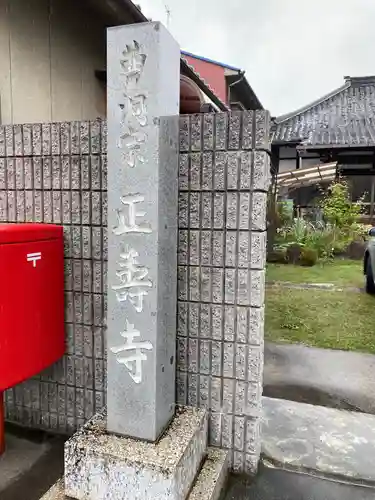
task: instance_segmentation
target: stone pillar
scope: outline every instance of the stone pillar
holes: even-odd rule
[[[178,134],[180,50],[176,42],[160,23],[149,23],[112,28],[108,32],[108,302],[108,318],[107,349],[108,361],[107,384],[107,430],[112,433],[152,441],[158,438],[174,415],[175,403],[176,282],[177,262]]]

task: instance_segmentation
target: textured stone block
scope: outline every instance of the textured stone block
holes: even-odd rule
[[[178,212],[178,222],[179,228],[188,228],[189,226],[189,197],[188,193],[181,193],[179,197]]]
[[[85,121],[79,123],[80,131],[80,135],[79,139],[80,145],[80,154],[84,155],[88,155],[90,152],[90,138],[89,136],[90,126],[89,122]]]
[[[21,191],[17,193],[17,199],[16,197],[17,202],[17,206],[16,208],[17,212],[16,216],[17,222],[25,222],[25,192]]]
[[[218,150],[224,150],[227,148],[228,130],[228,113],[215,113],[215,148]]]
[[[64,157],[61,157],[62,180],[62,188],[67,190],[71,189],[70,174],[71,169],[70,166],[70,157],[66,156],[62,156]]]
[[[7,196],[7,222],[16,222],[17,220],[17,214],[16,216],[17,210],[16,195],[15,191],[8,191]]]
[[[0,126],[0,157],[4,158],[6,155],[6,145],[5,130],[5,126]]]
[[[101,125],[101,120],[97,120],[90,123],[90,136],[91,154],[98,154],[102,153],[106,152],[102,150],[102,139],[101,134],[102,130]]]
[[[202,117],[201,113],[196,115],[192,115],[190,119],[191,142],[191,150],[194,151],[201,151],[202,147]]]
[[[7,178],[6,165],[6,161],[4,158],[0,158],[0,189],[6,189],[7,187]]]
[[[90,158],[87,156],[82,156],[80,159],[81,181],[81,188],[82,190],[86,190],[90,189],[90,183],[91,171]]]
[[[52,175],[51,168],[52,164],[50,156],[42,159],[42,169],[43,183],[43,189],[48,189],[48,190],[52,189]]]
[[[201,154],[199,153],[192,153],[190,156],[190,162],[189,185],[189,189],[194,191],[195,190],[200,190],[201,184]]]
[[[201,174],[202,180],[202,190],[212,190],[213,188],[213,156],[211,152],[209,153],[204,153],[202,157],[202,170]]]
[[[214,146],[214,119],[215,115],[207,113],[203,115],[203,140],[204,150],[212,150]]]
[[[41,499],[42,500],[72,500],[68,498],[70,497],[65,496],[65,494],[64,479],[61,479],[51,487],[49,491],[45,493]]]
[[[94,190],[99,190],[101,189],[102,179],[101,158],[97,156],[92,156],[88,158],[89,162],[91,168],[89,169],[91,180],[91,189]],[[106,189],[106,186],[102,188],[102,189]]]
[[[254,157],[254,163],[252,185],[252,190],[268,191],[271,179],[270,162],[270,154],[266,152],[262,151],[256,151]]]
[[[212,261],[212,250],[211,252],[212,244],[212,233],[209,231],[190,231],[190,265],[211,265]]]
[[[249,343],[252,345],[261,345],[264,335],[264,307],[256,307],[250,308],[249,329]]]
[[[70,173],[71,189],[76,190],[80,190],[81,188],[81,166],[80,157],[78,156],[74,156],[72,155],[70,159],[71,159],[70,169]]]
[[[226,483],[228,475],[229,459],[229,453],[226,451],[213,448],[209,448],[208,450],[206,459],[199,474],[192,490],[187,500],[219,500],[222,496]]]
[[[228,156],[226,152],[215,152],[214,163],[213,173],[214,177],[214,190],[224,190],[226,186],[226,169]]]
[[[269,132],[270,128],[270,116],[268,111],[262,110],[257,110],[255,113],[255,148],[258,149],[262,148],[269,149],[270,145],[270,136]]]
[[[55,189],[61,189],[62,174],[61,171],[61,162],[59,157],[52,157],[52,188]]]
[[[179,189],[180,191],[189,189],[189,156],[185,154],[180,154],[179,157]]]
[[[251,271],[249,275],[250,289],[250,298],[248,294],[241,295],[241,302],[239,299],[239,303],[253,306],[261,308],[264,304],[265,280],[265,270],[261,271]],[[240,274],[243,271],[239,271]]]
[[[26,190],[25,195],[25,221],[28,222],[34,222],[34,204],[33,193]]]
[[[251,232],[250,236],[250,245],[249,249],[251,254],[250,258],[251,268],[254,269],[264,269],[266,262],[266,256],[267,232]]]
[[[227,158],[227,190],[238,190],[239,186],[239,172],[240,174],[239,167],[241,158],[238,152],[229,152]]]
[[[42,126],[42,153],[44,156],[51,155],[52,149],[51,125],[50,123],[43,123]]]
[[[149,443],[116,436],[107,433],[104,413],[97,415],[68,441],[65,446],[65,494],[79,500],[106,500],[110,498],[130,498],[134,500],[180,500],[185,498],[190,490],[205,453],[207,444],[207,418],[204,410],[188,408],[179,408],[174,419],[158,443]]]
[[[60,123],[52,123],[51,126],[51,149],[52,155],[59,155],[61,151],[60,136]]]
[[[189,227],[193,229],[199,229],[200,227],[201,219],[200,221],[201,209],[201,193],[192,192],[191,194],[190,192],[189,206],[190,210],[189,217]]]
[[[16,163],[14,158],[9,158],[6,160],[7,180],[7,189],[14,190],[15,190],[16,186]]]
[[[41,124],[33,124],[32,127],[32,154],[35,156],[41,156],[42,154],[42,129]]]
[[[180,116],[180,132],[179,136],[180,140],[180,151],[181,153],[189,151],[190,145],[190,116]]]
[[[254,111],[244,111],[243,114],[243,123],[242,144],[242,148],[246,150],[251,149],[252,149],[253,145],[253,131],[254,115]]]
[[[70,123],[70,152],[75,155],[79,155],[80,153],[80,123],[76,121]]]
[[[19,158],[16,158],[15,163],[15,176],[16,190],[23,190],[25,186],[24,179],[24,164],[23,159]]]
[[[229,118],[229,130],[228,145],[228,149],[239,149],[240,143],[241,130],[242,112],[235,112],[230,113]]]
[[[267,199],[267,194],[260,192],[255,192],[252,194],[252,198],[251,205],[252,203],[251,212],[251,230],[258,231],[266,231],[266,221]]]
[[[6,125],[5,128],[5,155],[9,157],[15,156],[14,155],[14,127],[11,125]]]

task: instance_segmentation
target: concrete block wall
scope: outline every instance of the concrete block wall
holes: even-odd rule
[[[177,399],[179,403],[207,408],[210,412],[209,429],[209,441],[211,445],[231,450],[232,466],[236,472],[255,472],[260,453],[260,424],[263,360],[264,295],[266,240],[266,216],[267,194],[270,179],[269,156],[269,116],[266,111],[182,117],[180,131],[179,212],[178,272],[179,276],[178,303],[177,374]]]
[[[260,423],[263,359],[264,277],[266,238],[266,202],[269,179],[269,114],[261,111],[181,117],[180,137],[179,209],[177,355],[177,403],[207,408],[210,412],[210,444],[231,450],[232,466],[236,472],[255,472],[260,450]],[[65,232],[67,354],[64,359],[40,375],[6,392],[6,415],[9,420],[28,426],[63,432],[72,433],[105,405],[106,372],[105,331],[107,264],[107,203],[106,122],[97,121],[6,126],[0,128],[0,222],[43,222],[63,224]]]
[[[105,404],[105,327],[107,250],[106,133],[106,122],[96,121],[6,126],[0,128],[0,222],[41,222],[63,224],[65,233],[66,301],[66,327],[67,353],[64,359],[37,377],[17,386],[6,393],[6,416],[9,420],[28,426],[60,432],[72,433]]]

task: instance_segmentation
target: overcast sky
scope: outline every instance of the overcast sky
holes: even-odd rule
[[[244,69],[248,80],[264,106],[274,115],[286,113],[300,107],[342,85],[344,75],[355,76],[375,75],[375,0],[137,0],[146,16],[166,24],[167,18],[165,4],[171,9],[169,29],[178,41],[182,49]]]

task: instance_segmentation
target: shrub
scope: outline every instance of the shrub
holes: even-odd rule
[[[271,189],[268,194],[267,209],[267,230],[268,234],[267,243],[268,248],[273,249],[275,244],[276,236],[278,232],[282,227],[290,225],[292,220],[292,216],[288,207],[285,203],[277,201],[275,194]]]
[[[338,240],[334,242],[333,247],[332,253],[332,257],[339,256],[345,256],[346,254],[347,249],[350,243],[348,241],[344,240]]]
[[[313,249],[317,252],[319,258],[331,258],[333,255],[334,247],[338,237],[337,233],[337,229],[329,224],[326,224],[322,222],[318,222],[313,225],[313,227],[306,236],[304,246]]]
[[[281,227],[289,225],[293,219],[293,214],[290,210],[288,204],[283,201],[276,200],[275,194],[271,190],[268,194],[267,205],[267,214],[268,224],[271,225],[277,229]]]
[[[325,221],[337,227],[341,230],[347,231],[354,228],[354,225],[358,225],[361,215],[364,211],[363,198],[360,198],[357,202],[352,202],[350,194],[350,189],[348,183],[342,179],[331,184],[321,200],[320,205]]]
[[[341,228],[336,225],[329,222],[320,221],[316,222],[310,222],[300,218],[295,218],[290,225],[279,228],[276,238],[276,246],[287,250],[289,247],[297,245],[301,248],[307,247],[316,251],[319,259],[330,259],[337,255],[345,255],[349,246],[354,241],[365,241],[368,230],[364,225],[355,222],[350,225]],[[287,254],[290,262],[295,263],[297,259],[297,255],[291,255],[290,250]]]
[[[316,250],[315,250],[311,248],[306,247],[302,248],[301,253],[299,260],[299,264],[302,266],[310,267],[314,266],[317,262],[318,258],[318,254]]]
[[[287,260],[289,263],[296,264],[299,262],[302,252],[303,248],[304,247],[300,244],[295,243],[288,246],[286,252]]]
[[[354,240],[347,246],[346,250],[346,254],[350,259],[355,260],[362,260],[364,256],[367,244],[364,240]]]
[[[301,218],[293,219],[293,223],[288,227],[284,227],[278,231],[277,240],[278,246],[287,248],[291,246],[295,246],[312,248],[316,250],[319,258],[329,258],[333,256],[333,250],[338,237],[338,229],[331,225],[321,222],[312,223]],[[298,256],[289,255],[289,262],[296,262]]]
[[[284,264],[288,263],[288,257],[287,259],[286,249],[280,248],[275,248],[271,251],[270,251],[267,257],[267,262],[272,263],[277,263]]]

